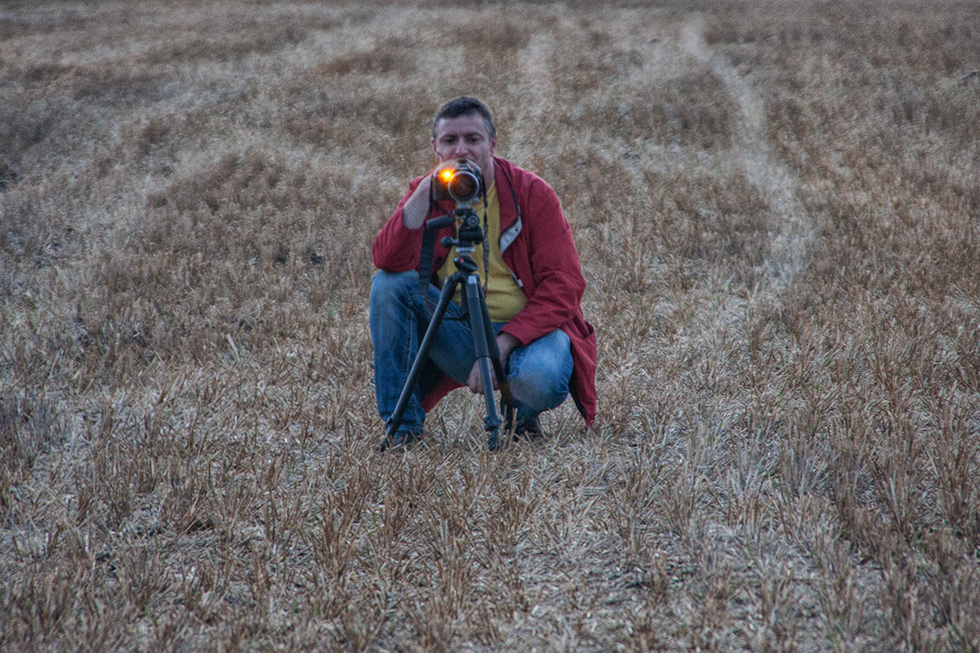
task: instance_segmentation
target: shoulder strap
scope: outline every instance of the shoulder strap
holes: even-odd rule
[[[426,229],[423,227],[424,231],[422,241],[418,270],[419,288],[421,296],[425,302],[427,309],[429,309],[428,294],[428,288],[432,272],[432,268],[434,253],[434,247],[436,238],[435,234],[435,230]]]
[[[507,180],[512,200],[516,213],[516,221],[506,231],[501,234],[500,241],[500,245],[501,254],[510,246],[521,232],[523,227],[522,222],[520,206],[510,173],[504,168],[504,175]]]

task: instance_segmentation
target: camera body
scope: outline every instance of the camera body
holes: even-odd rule
[[[469,160],[461,158],[454,161],[448,161],[433,174],[432,186],[433,190],[433,199],[438,201],[451,200],[455,202],[458,207],[471,207],[485,191],[483,177],[479,167]]]

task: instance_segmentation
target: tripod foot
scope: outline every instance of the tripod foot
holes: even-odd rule
[[[499,429],[494,429],[491,433],[488,440],[488,449],[491,451],[495,451],[502,448],[506,443],[506,431],[502,434]]]

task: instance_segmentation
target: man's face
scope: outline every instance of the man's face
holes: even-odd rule
[[[493,183],[493,170],[492,157],[495,152],[496,138],[490,139],[485,122],[479,114],[475,113],[451,118],[443,118],[437,123],[433,145],[439,163],[460,158],[465,158],[478,165],[488,185]]]

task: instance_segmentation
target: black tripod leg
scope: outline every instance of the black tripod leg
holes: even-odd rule
[[[404,384],[394,411],[388,421],[386,427],[386,434],[390,437],[394,435],[401,423],[411,395],[414,390],[420,371],[431,346],[432,340],[442,321],[460,279],[453,274],[445,283],[431,319],[421,342],[414,361]]]
[[[501,421],[495,405],[490,351],[488,341],[488,332],[492,332],[492,328],[487,319],[487,311],[480,292],[479,279],[476,275],[469,275],[466,279],[464,292],[467,304],[476,357],[480,367],[483,386],[487,409],[487,415],[485,419],[485,429],[491,433],[490,442],[495,444],[498,439]],[[499,362],[499,352],[496,358]],[[493,341],[494,347],[497,342]]]
[[[485,301],[481,303],[483,315],[483,319],[490,358],[498,383],[498,387],[503,395],[502,399],[508,404],[510,403],[510,395],[504,362],[502,361],[491,319]]]
[[[500,415],[493,397],[493,381],[492,370],[496,372],[499,380],[506,384],[506,378],[501,372],[500,355],[486,303],[480,290],[479,278],[471,274],[466,279],[464,289],[470,320],[470,331],[473,335],[473,345],[480,368],[480,376],[483,382],[483,395],[487,405],[487,415],[484,421],[484,428],[491,434],[488,443],[490,449],[496,449],[500,444]],[[495,361],[491,369],[491,360]]]
[[[497,386],[500,392],[501,407],[500,411],[503,415],[504,429],[512,428],[514,424],[514,409],[507,376],[505,361],[502,360],[492,323],[485,301],[481,305],[489,353],[497,380]],[[492,451],[503,445],[504,439],[492,436],[487,444]]]

